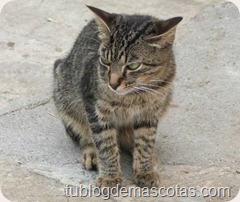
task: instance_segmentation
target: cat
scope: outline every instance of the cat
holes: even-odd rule
[[[139,187],[158,187],[160,182],[159,173],[155,171],[153,159],[157,127],[161,118],[166,111],[172,96],[173,82],[176,70],[173,49],[176,27],[183,17],[176,17],[165,20],[160,20],[154,17],[146,15],[131,15],[110,13],[91,6],[86,6],[96,15],[95,19],[91,20],[82,30],[68,56],[63,59],[56,60],[54,66],[54,83],[53,98],[58,113],[62,120],[68,134],[78,142],[83,152],[82,156],[83,164],[86,169],[98,169],[99,175],[96,186],[103,187],[110,187],[121,186],[123,178],[120,166],[120,157],[119,152],[121,148],[133,155],[133,171],[135,182]]]

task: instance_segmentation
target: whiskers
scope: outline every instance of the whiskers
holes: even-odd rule
[[[125,87],[123,92],[121,93],[115,92],[118,94],[125,95],[130,94],[141,97],[143,99],[147,98],[146,97],[146,94],[148,94],[154,97],[160,97],[158,96],[165,97],[167,91],[168,90],[163,87],[158,88],[161,89],[160,91],[153,89],[160,86],[159,85],[151,84],[138,83],[139,86],[134,86],[137,84],[132,84]],[[102,79],[98,79],[97,82],[100,84],[108,85],[108,83]]]
[[[149,93],[155,96],[158,95],[165,96],[165,93],[167,88],[164,86],[159,85],[159,84],[143,83],[137,83],[141,86],[136,87],[138,88],[138,90]],[[152,81],[156,81],[161,82],[159,81],[165,82],[162,80],[149,80]],[[157,90],[155,89],[161,89],[161,92]],[[168,82],[169,84],[173,85],[172,83]]]
[[[161,92],[155,90],[151,88],[144,86],[137,86],[133,88],[136,89],[140,92],[143,92],[148,93],[154,96],[160,96],[158,95],[162,96],[165,96],[165,94]]]

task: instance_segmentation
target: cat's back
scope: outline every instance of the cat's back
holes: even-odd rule
[[[65,79],[69,80],[69,76],[71,76],[73,80],[74,79],[73,75],[80,74],[82,73],[84,69],[88,62],[90,62],[89,66],[91,66],[90,68],[97,62],[93,60],[96,59],[99,46],[100,42],[98,37],[98,33],[97,24],[95,20],[91,20],[82,30],[81,32],[75,41],[75,42],[72,49],[69,54],[65,58],[56,60],[54,64],[54,75],[55,81],[60,75],[62,80],[63,77],[68,77]]]
[[[89,92],[94,84],[90,83],[95,80],[90,79],[96,77],[97,72],[96,70],[97,64],[98,50],[100,42],[98,37],[98,33],[97,24],[95,20],[91,20],[82,30],[75,42],[74,46],[66,58],[60,59],[55,62],[54,67],[54,91],[53,96],[56,106],[60,107],[65,106],[70,109],[76,104],[77,106],[82,101],[82,97],[85,92]]]
[[[98,37],[98,33],[97,24],[95,20],[91,20],[82,30],[75,42],[72,49],[66,58],[62,61],[65,65],[68,70],[70,69],[68,68],[73,68],[75,72],[72,72],[73,73],[76,74],[76,70],[80,70],[84,68],[87,62],[91,62],[92,65],[94,62],[94,58],[96,59],[99,46],[100,42]],[[57,67],[56,63],[54,64],[55,68]],[[71,73],[71,72],[67,72],[70,73]]]

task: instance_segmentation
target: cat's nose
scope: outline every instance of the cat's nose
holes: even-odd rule
[[[110,77],[109,85],[115,90],[120,86],[123,80],[123,77],[117,74],[111,74]]]

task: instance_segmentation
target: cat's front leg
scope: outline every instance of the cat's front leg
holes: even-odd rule
[[[117,133],[115,128],[109,123],[105,123],[101,121],[101,123],[97,122],[91,124],[91,127],[93,135],[94,142],[97,150],[99,170],[99,177],[97,181],[97,186],[100,187],[114,187],[118,184],[119,188],[121,185],[122,179],[122,175],[120,165],[120,157],[119,150],[117,142]]]
[[[160,182],[159,175],[156,171],[154,171],[153,154],[155,143],[157,126],[159,121],[155,120],[142,120],[135,123],[134,126],[135,131],[134,132],[134,142],[133,163],[133,167],[135,182],[138,186],[143,187],[158,187]]]

